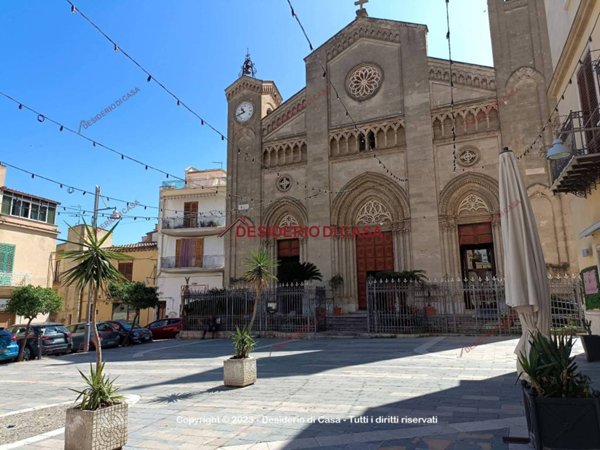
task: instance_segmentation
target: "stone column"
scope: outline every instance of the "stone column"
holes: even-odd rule
[[[428,73],[428,62],[426,50],[426,28],[402,28],[400,40],[411,44],[400,47],[403,84],[407,150],[406,155],[407,171],[409,176],[408,189],[410,205],[412,248],[414,269],[423,269],[431,279],[442,275],[442,260],[440,254],[440,234],[438,218],[437,194],[439,190],[433,175],[436,170],[433,151],[433,134],[431,118],[429,79],[422,75]]]

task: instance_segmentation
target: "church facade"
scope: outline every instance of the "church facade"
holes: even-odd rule
[[[337,294],[346,313],[366,308],[366,279],[376,271],[425,270],[429,278],[500,277],[503,271],[500,218],[511,210],[500,211],[498,195],[498,153],[504,145],[519,153],[531,143],[548,117],[546,84],[551,68],[543,55],[548,53],[543,0],[488,0],[495,68],[428,57],[426,25],[370,18],[362,8],[354,21],[306,57],[306,86],[284,102],[275,83],[243,75],[225,90],[228,103],[228,150],[227,221],[231,225],[242,216],[244,223],[267,227],[332,227],[377,226],[381,233],[375,237],[313,236],[252,237],[233,229],[225,235],[225,285],[232,285],[244,275],[244,262],[251,251],[263,246],[276,260],[312,262],[321,270],[325,283],[337,274],[344,280]],[[524,177],[534,209],[549,271],[573,271],[576,257],[569,245],[569,214],[564,200],[550,192],[546,160],[533,151],[521,160]]]

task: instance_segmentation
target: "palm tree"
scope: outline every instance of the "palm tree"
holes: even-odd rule
[[[279,280],[282,283],[303,283],[307,281],[322,281],[322,274],[316,265],[310,262],[289,262],[281,264]]]
[[[257,252],[252,252],[246,263],[247,272],[244,275],[245,280],[254,287],[256,295],[251,320],[247,328],[247,332],[251,332],[256,316],[261,295],[264,290],[272,281],[276,281],[277,277],[273,273],[277,264],[275,260],[271,258],[265,250],[261,248]]]
[[[63,241],[82,248],[75,250],[68,250],[61,253],[65,259],[72,261],[75,265],[64,272],[62,276],[66,286],[74,285],[80,290],[87,288],[92,292],[93,300],[91,307],[92,313],[91,319],[98,368],[102,362],[102,354],[101,345],[96,325],[96,309],[99,293],[105,290],[109,282],[123,281],[123,277],[111,261],[130,259],[121,253],[102,247],[117,225],[113,226],[104,237],[98,238],[97,227],[88,227],[84,220],[84,234],[79,236],[81,242]]]

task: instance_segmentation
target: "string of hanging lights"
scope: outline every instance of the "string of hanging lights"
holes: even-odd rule
[[[27,110],[35,114],[38,122],[43,123],[47,121],[56,125],[59,132],[67,131],[91,143],[93,148],[101,148],[120,156],[121,160],[127,160],[135,163],[145,168],[145,170],[151,170],[166,176],[166,178],[173,178],[185,182],[185,180],[179,177],[150,164],[133,157],[121,151],[104,144],[83,134],[79,131],[71,128],[63,123],[48,116],[5,93],[0,91],[0,95],[17,105],[19,110]]]
[[[447,32],[446,37],[448,45],[449,70],[450,86],[450,111],[452,123],[452,152],[453,172],[456,172],[457,163],[456,152],[456,117],[454,109],[454,88],[453,65],[452,52],[450,23],[449,4],[449,0],[445,0],[446,10]]]
[[[147,76],[146,81],[149,82],[153,81],[165,92],[175,100],[177,106],[182,106],[190,113],[199,120],[202,126],[206,125],[220,137],[221,141],[231,142],[226,135],[218,129],[192,108],[182,98],[178,96],[162,82],[153,75],[137,60],[132,55],[126,51],[98,25],[87,15],[80,10],[74,2],[70,0],[65,0],[71,7],[72,14],[78,14],[88,23],[112,45],[115,51],[121,53]],[[245,159],[253,164],[259,164],[261,169],[267,169],[259,158],[252,157],[248,152],[244,152]],[[310,191],[315,190],[320,194],[336,194],[343,191],[334,191],[326,189],[313,188],[309,185],[304,185],[305,189]],[[377,158],[380,165],[392,176],[391,172],[385,166],[382,161]],[[229,197],[236,197],[242,199],[246,199],[246,197],[241,195],[229,194]],[[237,151],[238,155],[242,154],[241,150],[238,146]],[[305,32],[305,36],[308,38]]]
[[[576,73],[584,63],[584,56],[588,50],[591,53],[599,50],[589,50],[587,46],[585,46],[573,69],[568,79],[569,80],[561,94],[557,99],[555,106],[552,108],[548,118],[545,122],[533,141],[527,148],[515,157],[520,160],[526,156],[532,151],[538,148],[538,156],[545,156],[546,150],[544,146],[543,136],[547,129],[551,129],[553,121],[557,113],[558,113],[561,102],[565,100],[565,95],[570,86],[573,84],[573,78],[575,77]],[[591,30],[587,40],[590,45],[593,41],[592,36],[599,22],[600,16],[598,16]],[[553,146],[558,145],[556,144],[564,145],[560,139],[553,141]]]

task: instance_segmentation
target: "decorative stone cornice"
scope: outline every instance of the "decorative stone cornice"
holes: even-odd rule
[[[237,80],[225,90],[227,100],[229,100],[235,96],[240,92],[245,90],[262,94],[270,94],[275,100],[277,107],[281,103],[282,99],[281,95],[278,90],[278,89],[273,81],[265,81],[245,76]]]
[[[273,132],[281,127],[306,109],[305,89],[303,89],[281,104],[271,113],[262,119],[262,125],[263,135],[268,139],[267,135]]]
[[[453,62],[452,69],[452,76],[455,84],[467,86],[494,91],[496,90],[495,72],[493,68]],[[429,79],[450,83],[450,66],[449,61],[435,58],[428,58],[429,74]]]

